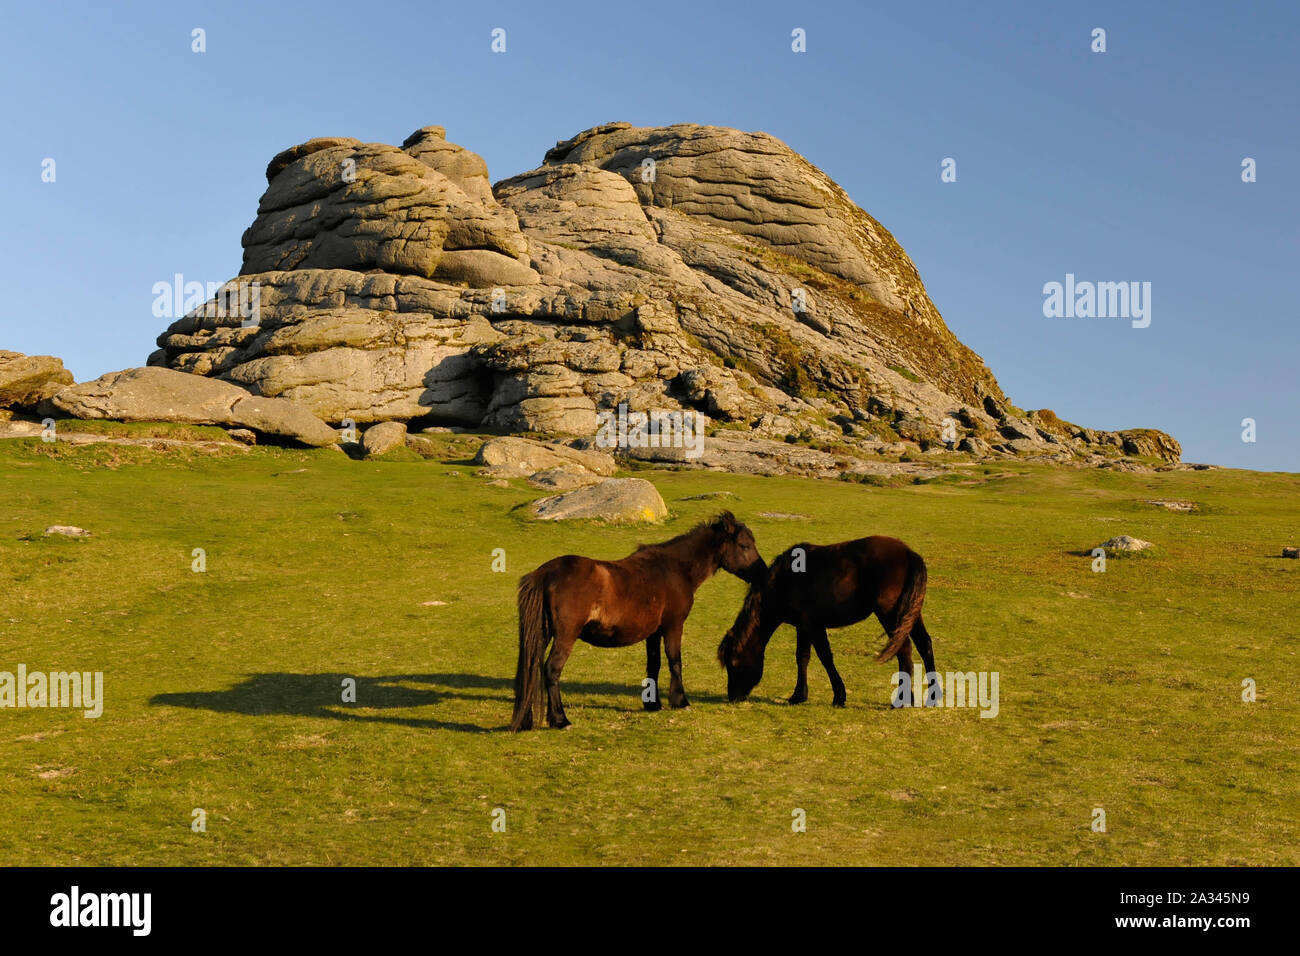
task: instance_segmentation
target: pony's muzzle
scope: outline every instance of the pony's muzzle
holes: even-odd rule
[[[729,666],[727,692],[729,701],[734,703],[745,700],[761,680],[762,673],[761,669],[737,668]]]

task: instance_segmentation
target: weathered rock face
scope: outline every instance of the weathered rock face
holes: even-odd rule
[[[0,350],[0,408],[21,407],[33,408],[37,405],[74,381],[72,374],[65,369],[61,360],[51,356],[28,356],[17,352]]]
[[[280,399],[258,396],[229,383],[161,368],[138,368],[107,374],[93,381],[66,387],[56,393],[50,400],[55,407],[75,418],[123,421],[156,421],[229,426],[289,438],[311,446],[327,446],[339,442],[338,434],[303,406]]]
[[[718,225],[771,247],[866,289],[878,301],[894,309],[904,309],[909,293],[924,296],[917,273],[891,235],[852,202],[839,186],[783,143],[767,134],[685,124],[664,128],[636,128],[626,123],[614,123],[584,131],[570,140],[558,143],[545,157],[546,165],[577,164],[605,169],[630,182],[641,202]]]
[[[1099,433],[1012,406],[978,356],[955,339],[930,301],[914,266],[892,236],[818,169],[770,135],[690,125],[648,129],[610,123],[558,144],[539,167],[489,187],[483,158],[447,141],[441,127],[423,127],[397,147],[342,138],[313,139],[274,157],[256,219],[245,235],[242,282],[259,289],[259,323],[245,328],[243,315],[223,313],[219,299],[171,324],[148,364],[229,380],[267,397],[289,398],[330,423],[399,421],[575,436],[592,436],[603,413],[616,409],[698,412],[734,436],[845,447],[868,454],[961,449],[967,454],[1085,460],[1129,456],[1177,459],[1177,443],[1157,432]]]
[[[477,285],[530,284],[538,279],[527,264],[527,244],[514,217],[484,193],[474,169],[480,166],[486,183],[486,167],[480,158],[440,139],[433,128],[426,128],[407,141],[411,150],[335,138],[315,139],[278,155],[268,167],[269,186],[259,206],[257,219],[244,235],[244,274],[296,269],[369,269]],[[460,182],[477,194],[470,196]]]

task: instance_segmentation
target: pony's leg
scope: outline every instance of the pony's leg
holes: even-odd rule
[[[568,633],[556,635],[543,669],[543,675],[547,696],[547,719],[550,727],[560,729],[570,726],[570,721],[566,717],[562,703],[559,686],[560,676],[577,637]]]
[[[797,633],[796,656],[797,672],[797,682],[793,693],[788,699],[788,703],[792,705],[801,704],[808,699],[807,670],[813,641],[805,629],[799,628]]]
[[[903,700],[908,701],[913,701],[913,677],[914,671],[913,664],[912,649],[910,645],[905,642],[896,655],[898,671],[906,683],[907,695]],[[894,706],[906,706],[902,701],[898,701]]]
[[[926,682],[926,687],[924,692],[923,705],[929,702],[928,692],[929,688],[928,674],[937,673],[935,666],[931,636],[928,633],[924,625],[922,617],[918,616],[911,633],[911,639],[925,664]],[[939,704],[942,699],[942,680],[938,684],[938,698],[934,703]]]
[[[833,706],[842,707],[846,705],[846,691],[845,686],[834,664],[833,655],[825,629],[820,627],[810,629],[809,634],[815,651],[827,674],[832,686],[833,696]]]
[[[659,711],[662,707],[659,692],[659,679],[661,660],[661,647],[662,635],[659,631],[649,637],[646,642],[646,676],[652,683],[654,699],[650,701],[643,700],[643,708],[648,711]]]
[[[684,691],[681,674],[681,649],[683,624],[679,622],[665,627],[663,631],[664,648],[668,661],[670,676],[669,703],[670,707],[676,709],[690,707]]]

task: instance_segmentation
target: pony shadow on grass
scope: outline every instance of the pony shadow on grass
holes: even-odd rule
[[[513,678],[454,673],[407,674],[370,677],[340,673],[298,674],[277,672],[252,674],[230,689],[157,694],[150,699],[151,705],[181,707],[252,716],[280,715],[391,723],[408,727],[477,733],[505,730],[514,690]],[[504,722],[490,727],[431,718],[377,713],[440,705],[451,701],[489,701],[500,706]],[[623,710],[639,709],[641,685],[578,682],[570,685],[576,693],[618,697],[628,702],[624,707],[611,704],[587,704],[600,709]],[[355,703],[343,703],[343,681],[350,678],[356,681]]]

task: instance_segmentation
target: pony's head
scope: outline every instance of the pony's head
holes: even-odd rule
[[[766,587],[762,580],[752,582],[741,609],[731,628],[727,631],[718,648],[718,659],[726,670],[728,679],[727,694],[732,702],[743,700],[762,679],[765,647],[780,622],[773,610],[771,597],[765,597]]]
[[[708,524],[718,537],[719,543],[718,556],[719,566],[730,573],[750,583],[759,579],[768,569],[758,550],[753,534],[748,527],[737,521],[730,511],[723,511]]]

